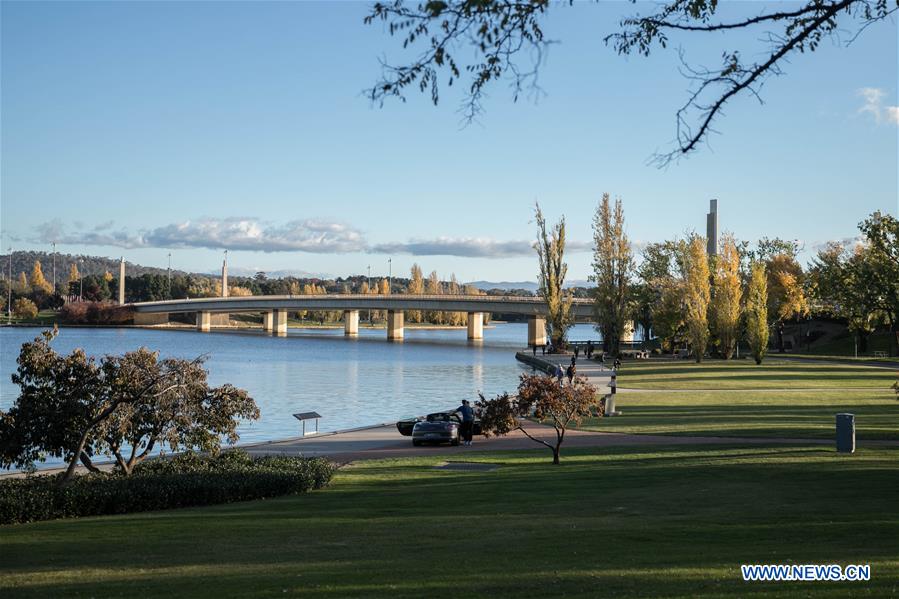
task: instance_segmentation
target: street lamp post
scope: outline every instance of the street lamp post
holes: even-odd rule
[[[52,242],[53,252],[52,258],[53,258],[52,262],[53,266],[53,292],[55,295],[56,291],[57,278],[56,275],[56,241]]]
[[[83,265],[84,263],[83,258],[79,258],[79,264],[82,266],[79,270],[79,281],[80,285],[79,290],[79,302],[83,302],[83,282],[84,274],[83,270],[84,266]]]
[[[171,288],[171,253],[168,253],[168,267],[167,274],[168,292],[167,290],[168,299],[172,299]]]
[[[390,294],[392,290],[392,258],[389,258],[388,261],[389,268],[388,281],[388,290],[387,294]]]
[[[370,293],[371,283],[371,267],[372,266],[368,265],[367,270],[367,276],[369,293]],[[368,319],[370,326],[372,323],[371,308],[368,311]]]

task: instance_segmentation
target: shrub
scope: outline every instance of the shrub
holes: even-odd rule
[[[116,325],[128,323],[133,319],[133,312],[130,308],[110,302],[74,302],[63,305],[59,312],[59,316],[62,321],[72,324],[91,324]]]
[[[139,465],[130,477],[117,473],[89,474],[77,477],[67,486],[57,487],[57,477],[38,475],[0,481],[0,525],[62,518],[117,514],[208,505],[259,499],[303,492],[324,487],[330,482],[336,467],[326,459],[274,456],[252,457],[244,452],[235,450],[210,457],[189,452],[168,459],[160,458]]]
[[[29,299],[25,298],[18,298],[13,304],[13,313],[17,318],[28,319],[33,319],[37,317],[38,313],[37,305]]]

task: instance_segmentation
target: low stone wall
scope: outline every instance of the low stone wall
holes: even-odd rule
[[[547,374],[552,374],[555,372],[556,364],[547,360],[525,352],[516,352],[516,359],[521,362],[529,365]]]

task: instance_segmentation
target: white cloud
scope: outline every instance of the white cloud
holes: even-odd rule
[[[526,257],[534,255],[534,242],[523,240],[502,241],[491,238],[444,237],[372,244],[367,241],[363,232],[345,223],[320,219],[297,220],[282,224],[268,223],[254,217],[229,217],[196,219],[135,232],[116,227],[112,221],[88,228],[84,226],[69,228],[59,219],[46,222],[36,227],[36,242],[43,243],[55,242],[62,245],[109,246],[128,249],[147,248],[168,248],[187,249],[196,248],[272,252],[298,252],[338,254],[362,252],[382,254],[405,254],[419,256],[442,255],[464,257],[495,258]],[[566,249],[572,253],[592,250],[592,243],[569,241]]]
[[[857,94],[863,98],[863,105],[856,111],[860,114],[870,114],[877,124],[892,124],[899,125],[899,106],[885,106],[882,101],[886,95],[885,91],[879,88],[866,87],[858,90]]]

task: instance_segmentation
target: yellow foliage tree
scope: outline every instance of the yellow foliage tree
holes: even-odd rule
[[[33,291],[39,289],[50,295],[53,291],[52,284],[44,277],[40,261],[36,260],[34,263],[30,279],[30,284]]]
[[[424,293],[424,284],[422,270],[416,262],[411,268],[411,276],[407,291],[408,294],[417,295]],[[409,322],[416,323],[422,322],[423,318],[422,310],[410,310],[406,312],[405,317]]]
[[[739,326],[742,292],[739,268],[740,264],[740,259],[734,239],[731,235],[725,235],[722,241],[720,252],[715,263],[715,268],[713,280],[714,290],[710,312],[712,325],[724,359],[730,359],[733,354]]]
[[[750,280],[746,291],[745,314],[747,333],[747,340],[752,354],[757,364],[761,364],[767,352],[769,335],[768,328],[768,295],[766,269],[764,264],[757,262],[752,265]]]
[[[17,291],[22,294],[26,294],[30,292],[31,289],[25,272],[20,272],[18,279],[17,286]]]
[[[76,263],[72,263],[69,270],[68,281],[70,283],[79,281],[81,276]]]
[[[684,282],[685,320],[687,335],[693,350],[697,364],[701,362],[709,339],[708,312],[710,300],[710,277],[705,238],[693,236],[687,245],[684,257]]]

